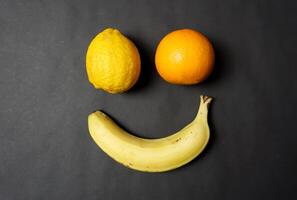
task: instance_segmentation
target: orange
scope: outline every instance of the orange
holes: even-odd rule
[[[204,80],[209,76],[213,69],[215,56],[213,47],[209,40],[201,33],[197,31],[189,29],[180,29],[172,32],[165,36],[160,42],[157,48],[155,56],[155,62],[157,70],[161,77],[168,82],[175,84],[180,84],[187,85],[196,84]]]

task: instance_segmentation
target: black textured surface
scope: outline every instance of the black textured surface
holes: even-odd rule
[[[230,1],[184,1],[180,0],[154,1],[40,1],[20,1],[0,0],[0,195],[0,200],[82,200],[135,199],[139,200],[162,199],[201,199],[205,200],[222,199],[231,200],[244,199],[297,199],[296,190],[297,161],[296,106],[297,101],[296,56],[296,13],[297,7],[295,1]],[[101,151],[90,138],[87,127],[87,114],[99,108],[108,113],[127,129],[141,136],[150,138],[161,137],[184,126],[194,117],[198,106],[200,93],[216,97],[210,111],[211,131],[211,141],[205,152],[193,162],[186,166],[171,172],[155,174],[137,172],[126,168],[116,163]],[[100,31],[107,27],[115,27],[132,39],[140,50],[142,61],[142,73],[141,78],[135,87],[127,93],[119,95],[112,95],[96,90],[88,83],[85,68],[85,53],[90,40]],[[154,52],[157,44],[165,34],[176,29],[185,27],[197,29],[206,34],[214,44],[217,56],[215,70],[211,77],[204,83],[196,86],[177,86],[168,84],[159,78],[154,67]]]

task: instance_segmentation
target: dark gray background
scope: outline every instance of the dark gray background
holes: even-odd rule
[[[296,113],[297,94],[296,61],[296,14],[297,7],[295,1],[230,1],[184,1],[180,0],[154,1],[20,1],[0,0],[0,7],[0,200],[76,200],[129,199],[145,200],[156,199],[201,199],[205,200],[222,199],[296,199],[297,152]],[[165,136],[189,123],[197,111],[200,93],[216,97],[210,111],[211,141],[205,152],[192,163],[174,171],[156,174],[142,173],[128,169],[116,163],[101,151],[90,138],[87,127],[87,115],[98,108],[108,113],[128,130],[141,136],[152,138]],[[132,39],[140,50],[142,62],[142,72],[140,80],[132,90],[124,94],[111,95],[93,88],[88,82],[85,70],[85,58],[86,50],[91,39],[106,27],[115,27]],[[207,81],[195,86],[181,86],[171,85],[162,80],[156,72],[154,64],[154,52],[159,41],[166,33],[180,28],[193,28],[199,30],[208,36],[214,45],[216,52],[216,62],[215,71]]]

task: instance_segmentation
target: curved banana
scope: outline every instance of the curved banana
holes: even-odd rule
[[[179,131],[167,137],[156,139],[144,139],[130,134],[122,129],[106,115],[103,112],[97,111],[89,115],[88,122],[89,131],[93,139],[102,150],[115,160],[127,167],[137,170],[149,172],[161,172],[171,170],[179,167],[189,162],[202,152],[209,140],[209,128],[207,120],[208,110],[208,106],[212,99],[211,97],[205,96],[200,96],[200,105],[198,113],[194,120],[189,124]]]

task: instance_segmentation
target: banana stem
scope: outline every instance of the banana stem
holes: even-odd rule
[[[198,112],[196,116],[195,120],[203,120],[207,121],[208,111],[209,105],[213,98],[209,96],[203,95],[201,95],[200,98],[200,104]]]

